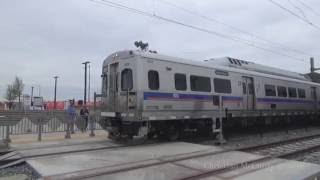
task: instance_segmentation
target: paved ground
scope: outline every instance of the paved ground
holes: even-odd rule
[[[107,131],[102,130],[95,131],[96,136],[92,137],[89,136],[90,133],[88,132],[85,133],[77,132],[71,135],[71,139],[64,139],[65,132],[53,133],[47,133],[43,134],[42,142],[41,140],[40,142],[36,139],[38,138],[37,134],[12,135],[11,138],[12,142],[10,143],[10,147],[17,150],[22,149],[30,149],[30,151],[36,153],[35,149],[38,150],[45,148],[52,150],[54,149],[58,149],[60,150],[64,148],[67,150],[68,146],[73,147],[77,147],[83,144],[90,144],[91,148],[97,146],[101,144],[101,146],[107,143],[109,140],[107,137]],[[29,166],[23,164],[21,165],[15,166],[5,169],[0,170],[0,180],[5,179],[3,180],[10,179],[37,179],[37,177],[29,167]]]
[[[221,147],[197,145],[193,144],[183,144],[179,143],[175,144],[170,143],[166,146],[158,146],[158,145],[140,148],[139,147],[125,148],[121,150],[112,150],[87,153],[82,153],[34,160],[28,161],[44,175],[49,176],[68,172],[87,170],[93,168],[102,168],[123,165],[128,161],[138,162],[142,160],[148,160],[157,161],[162,158],[165,159],[168,155],[186,151],[197,152],[204,149],[214,151],[221,148]],[[139,179],[147,177],[157,177],[157,179],[165,179],[186,176],[190,173],[194,173],[207,168],[216,168],[218,162],[225,164],[233,164],[235,160],[246,160],[252,158],[256,158],[256,155],[239,152],[231,152],[223,155],[202,158],[198,158],[186,161],[180,161],[179,164],[169,164],[156,166],[144,169],[136,170],[124,173],[108,175],[100,178],[121,179],[129,176],[133,178]],[[258,179],[270,179],[270,170],[274,176],[283,179],[297,179],[298,175],[315,174],[314,169],[320,169],[319,166],[306,163],[301,163],[294,161],[280,161],[272,162],[271,168],[262,168],[264,169],[255,168],[250,170],[246,169],[240,169],[234,172],[226,173],[214,178],[244,179],[249,178]],[[35,148],[39,147],[78,144],[91,142],[95,144],[104,143],[108,140],[106,131],[96,131],[96,137],[90,137],[89,132],[85,133],[78,132],[72,135],[72,139],[64,139],[65,132],[57,133],[43,134],[43,141],[37,142],[37,134],[19,135],[11,136],[12,140],[11,147],[19,149],[30,148]],[[262,139],[259,135],[248,135],[236,136],[230,139],[228,143],[222,147],[230,149],[237,147],[261,144],[291,138],[320,133],[320,128],[313,128],[306,131],[304,129],[289,131],[289,135],[283,132],[278,132],[266,133]],[[13,176],[19,178],[19,174],[12,174]],[[212,141],[208,141],[207,145],[211,144]],[[286,176],[291,173],[291,177]],[[319,154],[314,157],[319,157]],[[70,164],[67,162],[74,162]],[[187,174],[181,172],[188,172]]]
[[[249,160],[255,160],[262,156],[242,152],[232,151],[224,152],[220,147],[191,144],[191,143],[176,142],[174,143],[169,143],[153,144],[142,146],[120,148],[120,149],[101,150],[92,152],[85,152],[40,158],[28,160],[27,162],[42,175],[50,179],[78,178],[89,177],[88,179],[112,179],[116,180],[123,179],[148,179],[160,180],[175,179],[180,179],[204,172],[208,170],[213,170],[229,166],[234,166],[232,171],[219,174],[207,179],[232,179],[236,180],[243,179],[258,179],[262,180],[275,179],[303,179],[315,175],[319,175],[320,166],[312,164],[280,159],[274,159],[265,164],[258,164],[247,167],[244,163]],[[181,157],[187,157],[192,156],[194,158],[172,161]],[[243,165],[238,170],[235,165],[243,162]],[[213,154],[202,156],[197,155],[209,152]],[[99,177],[95,177],[94,174],[99,174]],[[141,168],[133,168],[141,165]]]

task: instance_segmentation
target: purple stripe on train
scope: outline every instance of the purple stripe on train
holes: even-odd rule
[[[173,93],[169,93],[151,92],[144,92],[144,100],[184,100],[188,101],[189,100],[208,101],[212,101],[213,99],[213,95],[208,95],[190,94]],[[243,98],[242,97],[232,96],[223,96],[222,99],[224,101],[242,101]]]
[[[315,102],[308,100],[292,99],[286,99],[270,98],[257,98],[257,102],[260,103],[299,103],[304,104],[308,103],[312,104]]]
[[[190,94],[172,93],[152,92],[144,92],[144,100],[165,100],[186,101],[194,101],[192,100],[199,101],[212,101],[213,95],[208,95]],[[309,104],[313,104],[314,102],[310,100],[293,99],[273,98],[257,98],[257,103],[292,103]],[[243,100],[243,97],[235,96],[222,96],[222,100],[224,101],[228,101],[239,102]]]

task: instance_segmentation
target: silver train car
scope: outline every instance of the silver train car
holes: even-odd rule
[[[246,124],[249,117],[265,116],[298,115],[305,112],[316,113],[319,107],[318,95],[320,94],[320,85],[312,82],[309,78],[301,74],[261,65],[246,61],[226,57],[226,58],[213,59],[202,61],[194,61],[162,55],[155,53],[136,51],[121,51],[112,54],[104,60],[102,72],[102,96],[101,124],[109,133],[113,137],[154,136],[175,138],[185,131],[197,131],[204,134],[215,132],[219,125],[219,119],[228,117],[239,118],[242,124]]]

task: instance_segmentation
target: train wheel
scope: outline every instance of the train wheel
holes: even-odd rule
[[[174,141],[178,139],[180,137],[180,133],[178,129],[174,126],[170,126],[170,128],[168,130],[168,135],[167,133],[168,138],[170,141]]]
[[[154,132],[149,132],[147,135],[148,139],[153,139],[154,138],[156,133]]]
[[[110,132],[108,136],[108,138],[112,140],[117,141],[120,139],[120,134],[118,133]]]

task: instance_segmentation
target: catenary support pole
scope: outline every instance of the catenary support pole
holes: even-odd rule
[[[85,65],[84,81],[84,105],[86,105],[87,99],[87,70],[88,64],[91,62],[87,61],[83,63],[81,63]]]
[[[58,76],[54,76],[55,82],[54,95],[54,110],[56,110],[56,104],[57,90],[57,80],[59,77]]]

